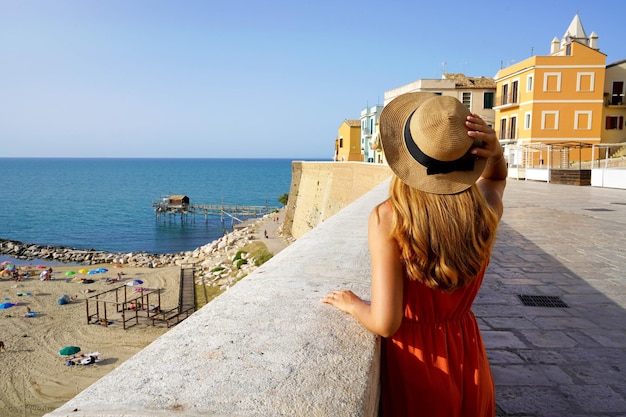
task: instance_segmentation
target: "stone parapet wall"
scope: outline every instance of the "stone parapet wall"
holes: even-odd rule
[[[297,161],[292,163],[292,180],[283,228],[283,232],[297,239],[338,212],[377,185],[391,176],[392,172],[387,165],[357,162],[303,162]]]
[[[61,407],[45,416],[50,417],[125,416],[129,417],[148,416],[329,416],[377,416],[378,393],[379,346],[377,337],[363,328],[355,319],[321,302],[322,296],[333,289],[347,288],[368,299],[370,292],[371,271],[367,243],[367,219],[372,209],[388,195],[389,181],[385,181],[331,217],[322,222],[228,290]]]

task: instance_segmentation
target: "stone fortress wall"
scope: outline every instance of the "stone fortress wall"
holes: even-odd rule
[[[292,162],[292,179],[285,219],[283,225],[283,231],[297,239],[324,221],[337,213],[345,207],[392,175],[390,168],[386,165],[356,162],[297,162]]]

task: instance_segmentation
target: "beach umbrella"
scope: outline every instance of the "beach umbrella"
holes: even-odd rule
[[[77,273],[74,271],[70,271],[72,270],[68,271],[64,274],[67,276],[71,276]]]
[[[65,346],[65,347],[59,350],[59,354],[63,356],[67,356],[76,354],[76,353],[80,352],[81,348],[76,346]]]
[[[87,274],[90,275],[97,274],[100,272],[97,270],[90,270]]]
[[[3,260],[2,265],[6,265],[12,263],[9,261],[4,261]]]
[[[108,272],[108,269],[104,268],[100,268],[96,270],[99,272],[102,273]]]
[[[125,285],[131,286],[144,284],[143,283],[143,281],[138,279],[136,280],[131,281],[133,282],[129,282]]]
[[[83,268],[78,271],[78,272],[82,274],[85,274],[89,272],[89,270],[87,269]]]
[[[42,265],[38,265],[37,268],[40,269],[46,269],[46,266]]]
[[[0,309],[7,309],[12,307],[16,305],[14,304],[9,302],[5,302],[1,304],[0,305]]]

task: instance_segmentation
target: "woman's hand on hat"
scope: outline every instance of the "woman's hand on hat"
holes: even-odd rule
[[[469,136],[481,145],[474,147],[471,151],[472,154],[484,159],[492,158],[497,159],[502,158],[503,151],[494,130],[485,123],[484,120],[474,113],[472,113],[467,119],[465,124],[468,129],[468,136]]]

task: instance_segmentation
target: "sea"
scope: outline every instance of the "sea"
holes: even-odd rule
[[[238,222],[230,217],[194,215],[182,222],[179,216],[157,216],[152,204],[170,195],[186,195],[192,204],[214,204],[283,207],[278,198],[290,190],[292,159],[207,159],[111,158],[0,158],[0,238],[32,244],[59,246],[81,249],[92,249],[118,253],[143,252],[155,254],[174,253],[193,250],[217,239],[231,231]],[[0,254],[0,261],[10,260],[20,264],[25,263]]]

